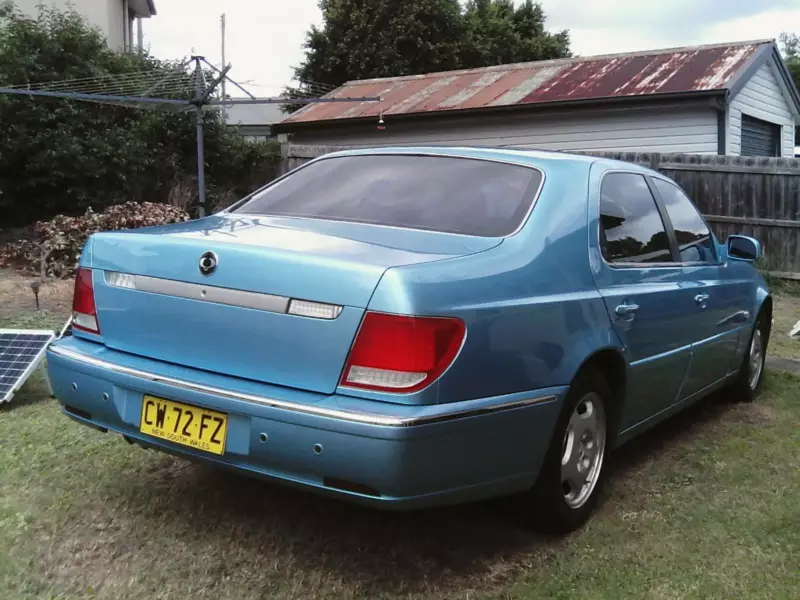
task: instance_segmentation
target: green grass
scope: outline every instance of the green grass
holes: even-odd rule
[[[800,379],[770,371],[761,398],[753,405],[731,405],[717,398],[698,405],[630,444],[615,455],[615,471],[598,513],[585,529],[564,539],[543,539],[516,526],[497,505],[474,505],[404,514],[384,513],[347,505],[130,446],[118,436],[96,432],[68,421],[47,396],[43,377],[37,373],[10,405],[0,408],[0,597],[4,600],[38,599],[217,598],[507,598],[796,598],[800,585],[800,467]],[[0,325],[59,326],[64,312],[47,304],[45,313],[0,311]]]
[[[800,358],[800,338],[789,338],[788,333],[800,319],[800,295],[782,293],[784,294],[775,294],[774,321],[772,333],[769,344],[769,355],[784,358]]]

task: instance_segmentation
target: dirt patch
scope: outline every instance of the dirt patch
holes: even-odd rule
[[[31,283],[35,278],[25,277],[8,270],[0,270],[0,327],[4,320],[16,316],[37,312],[36,299],[31,287]],[[52,279],[44,282],[39,288],[39,310],[64,316],[68,315],[71,309],[72,296],[74,284],[73,280],[60,280]]]
[[[794,358],[786,358],[770,356],[767,356],[767,366],[772,369],[784,371],[800,375],[800,359]],[[796,342],[800,347],[800,340],[796,340]]]
[[[780,417],[780,412],[777,408],[760,404],[757,402],[751,403],[741,404],[734,407],[727,415],[727,420],[734,423],[750,425],[765,425],[773,423]]]

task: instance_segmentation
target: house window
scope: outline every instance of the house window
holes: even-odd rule
[[[781,157],[781,126],[746,115],[742,115],[741,136],[741,156]]]

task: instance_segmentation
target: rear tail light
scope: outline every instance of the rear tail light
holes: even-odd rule
[[[407,393],[421,390],[437,379],[452,363],[459,351],[465,336],[465,326],[461,320],[452,318],[417,317],[368,312],[365,316],[352,348],[342,376],[341,385],[350,387],[374,390]]]
[[[92,277],[92,272],[90,269],[78,268],[76,275],[73,302],[73,328],[95,334],[100,334],[94,295]]]

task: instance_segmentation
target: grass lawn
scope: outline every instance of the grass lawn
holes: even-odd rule
[[[800,379],[770,371],[761,398],[754,405],[731,405],[718,398],[700,404],[622,449],[615,457],[615,471],[598,514],[584,530],[560,540],[544,539],[518,528],[495,506],[475,505],[405,514],[383,513],[347,505],[130,446],[120,436],[96,432],[66,420],[49,397],[41,373],[33,377],[12,403],[0,408],[0,599],[282,598],[656,598],[798,598],[800,580]],[[33,311],[32,296],[19,279],[0,275],[0,326],[59,327],[69,308],[69,287],[44,289],[41,312]],[[800,316],[800,301],[781,296],[776,317],[777,340]],[[789,356],[792,343],[775,345]]]
[[[787,334],[800,319],[800,282],[780,282],[771,286],[775,293],[775,302],[773,331],[770,342],[769,355],[782,358],[800,358],[800,339],[790,339]]]

